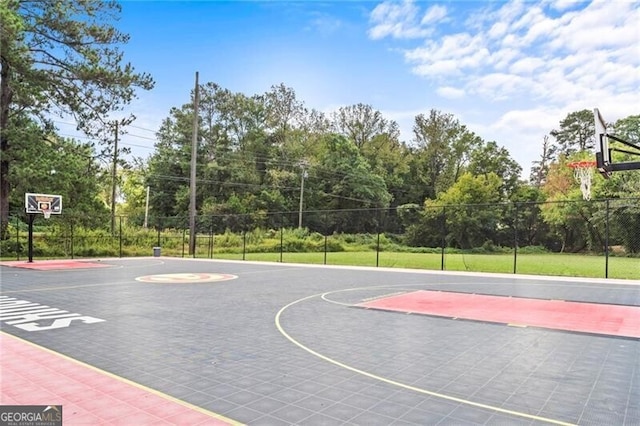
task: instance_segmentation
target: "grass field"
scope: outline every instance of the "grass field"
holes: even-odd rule
[[[605,278],[606,260],[604,256],[594,256],[571,254],[522,254],[517,256],[516,274],[522,274]],[[444,254],[444,270],[503,273],[514,273],[514,255],[498,254]],[[405,253],[379,252],[378,267],[389,267],[440,270],[442,265],[441,255],[433,253]],[[631,279],[640,280],[640,258],[609,257],[608,278]],[[376,252],[331,252],[326,254],[326,264],[335,265],[376,266]],[[325,253],[282,253],[282,261],[292,263],[325,264]],[[280,253],[246,253],[243,258],[247,260],[280,262]],[[243,260],[242,254],[232,254],[216,253],[215,258]]]

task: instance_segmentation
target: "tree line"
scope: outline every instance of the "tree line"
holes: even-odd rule
[[[571,112],[547,135],[541,136],[539,160],[534,162],[529,179],[522,179],[522,168],[497,141],[486,141],[449,113],[433,109],[414,116],[411,140],[401,140],[398,124],[368,104],[356,103],[326,114],[306,106],[293,89],[280,82],[261,94],[235,93],[210,81],[199,86],[196,205],[200,216],[242,214],[267,217],[267,213],[298,211],[301,201],[304,211],[327,210],[398,209],[400,225],[409,230],[411,244],[432,244],[430,237],[419,227],[435,226],[437,206],[579,200],[581,195],[567,162],[590,157],[595,144],[592,111],[586,110]],[[46,192],[64,195],[64,220],[88,227],[103,227],[111,214],[129,215],[132,223],[142,224],[148,186],[150,211],[154,217],[185,218],[189,209],[189,178],[194,115],[193,100],[171,109],[158,130],[153,153],[147,158],[129,158],[115,142],[134,120],[134,115],[117,121],[108,119],[134,99],[136,89],[150,90],[154,84],[150,74],[136,72],[131,64],[122,63],[122,52],[113,46],[125,45],[127,37],[110,24],[121,8],[117,2],[87,2],[76,0],[32,2],[10,0],[0,13],[2,50],[0,135],[2,146],[0,185],[1,193],[2,237],[6,239],[10,212],[19,213],[24,205],[24,192]],[[451,244],[462,247],[477,246],[508,221],[496,212],[481,217],[472,211],[448,218]],[[640,172],[618,173],[608,180],[593,178],[593,198],[624,198],[640,196]],[[534,212],[544,220],[548,232],[569,236],[580,234],[579,225],[572,222],[577,213],[553,203]],[[85,142],[61,136],[55,126],[55,113],[71,114],[91,141]],[[332,232],[362,232],[376,217],[361,214],[348,216],[331,224]],[[622,139],[640,141],[640,115],[630,115],[609,126]],[[111,211],[114,183],[118,190],[117,211]],[[487,228],[484,234],[472,236],[472,224]],[[531,244],[541,244],[543,236],[531,237]],[[637,208],[624,214],[639,215]]]

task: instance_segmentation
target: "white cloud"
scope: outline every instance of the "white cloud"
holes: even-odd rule
[[[524,45],[530,45],[538,40],[543,40],[547,38],[554,33],[559,24],[556,20],[545,17],[542,13],[539,13],[537,21],[531,23],[531,25],[526,28],[526,33],[523,39]]]
[[[564,0],[542,0],[536,1],[510,0],[505,2],[485,3],[472,7],[456,8],[456,3],[448,3],[446,27],[441,25],[435,32],[422,35],[413,46],[402,50],[404,59],[414,74],[425,78],[426,83],[435,86],[435,94],[450,101],[459,114],[471,111],[491,111],[482,123],[477,117],[477,126],[488,133],[482,137],[501,136],[511,153],[517,153],[522,166],[527,167],[533,159],[526,160],[521,145],[539,147],[543,137],[571,112],[598,107],[610,122],[640,112],[640,3],[635,1],[618,1],[596,0],[587,3]],[[420,16],[419,3],[405,2],[404,7],[411,6],[411,17]],[[437,5],[431,4],[422,16],[435,13]],[[378,38],[393,35],[389,33]]]
[[[418,63],[419,65],[413,68],[417,75],[421,75],[438,76],[436,75],[448,76],[453,71],[468,68],[482,67],[491,54],[479,38],[462,33],[443,37],[439,44],[430,41],[425,46],[410,50],[405,51],[405,58],[410,62]]]
[[[496,49],[491,52],[491,56],[490,61],[496,71],[506,71],[511,66],[513,62],[519,59],[522,55],[521,51],[515,48],[506,47],[501,49]]]
[[[404,0],[403,2],[385,1],[374,8],[370,15],[370,22],[373,26],[368,30],[369,37],[375,40],[384,38],[389,36],[400,39],[409,39],[423,37],[427,36],[432,33],[432,29],[424,26],[418,21],[419,7],[415,5],[412,0]],[[443,13],[446,9],[434,6],[423,16],[422,21],[431,19],[440,18]]]
[[[572,7],[581,2],[581,0],[557,0],[550,3],[550,7],[554,9],[559,11],[563,11]]]
[[[545,65],[545,61],[540,58],[535,58],[527,57],[516,61],[511,64],[509,71],[514,74],[532,74]]]
[[[500,116],[498,120],[491,124],[492,129],[499,131],[518,129],[520,131],[540,131],[546,133],[556,125],[564,117],[562,112],[556,108],[541,108],[521,110],[511,110]],[[552,127],[548,127],[550,123],[553,123]]]
[[[444,20],[447,15],[447,11],[446,7],[438,5],[434,5],[428,9],[421,20],[420,25],[426,25],[440,21]]]
[[[640,21],[640,9],[637,2],[629,2],[621,1],[611,2],[595,1],[581,11],[569,13],[563,16],[555,33],[556,37],[549,45],[555,49],[568,49],[573,51],[582,50],[595,50],[601,48],[613,48],[627,46],[634,43],[637,47],[639,34],[638,25]]]
[[[504,73],[493,73],[477,77],[472,86],[472,91],[486,98],[493,100],[505,100],[517,93],[521,93],[524,91],[529,91],[533,85],[530,79],[524,78],[517,75]]]
[[[457,88],[453,87],[439,87],[436,91],[437,94],[444,98],[452,99],[456,99],[463,98],[465,95],[465,91],[462,89]]]
[[[487,34],[491,39],[495,39],[503,37],[507,32],[509,27],[508,27],[507,23],[503,22],[497,22],[492,25]]]
[[[459,70],[459,66],[457,62],[453,60],[442,60],[434,63],[425,64],[421,64],[412,68],[412,71],[416,74],[422,76],[431,76],[436,77],[446,75],[450,77],[454,77],[460,74]]]
[[[532,6],[532,2],[526,2],[522,0],[514,0],[505,2],[503,6],[498,10],[498,19],[505,22],[512,22],[517,20],[528,8]]]

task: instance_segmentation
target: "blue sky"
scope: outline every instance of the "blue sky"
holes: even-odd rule
[[[154,133],[171,108],[188,102],[197,70],[201,83],[214,82],[227,89],[249,95],[267,92],[272,85],[283,83],[293,89],[306,106],[329,114],[341,106],[368,103],[401,126],[402,139],[410,143],[414,116],[435,109],[452,114],[482,138],[506,147],[528,178],[531,162],[540,158],[542,140],[570,112],[597,107],[608,122],[640,113],[640,1],[613,0],[577,2],[568,0],[519,1],[446,1],[255,1],[122,1],[123,12],[118,27],[132,37],[124,49],[125,57],[139,71],[150,72],[156,81],[155,90],[141,93],[130,109],[138,118],[123,142],[131,145],[138,156],[146,157],[152,153]]]

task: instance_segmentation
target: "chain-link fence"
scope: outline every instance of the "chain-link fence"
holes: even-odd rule
[[[383,209],[361,209],[328,211],[260,212],[244,214],[206,215],[196,217],[195,251],[189,251],[189,217],[148,217],[149,229],[142,228],[142,217],[117,217],[113,231],[108,223],[101,229],[88,229],[74,226],[73,218],[63,215],[47,220],[37,215],[34,222],[33,254],[36,258],[113,256],[120,257],[156,254],[231,259],[378,266],[396,266],[446,270],[484,271],[509,273],[592,276],[640,279],[640,199],[458,205],[420,207],[411,206]],[[3,259],[25,259],[27,254],[27,228],[25,215],[15,215],[10,222],[10,238],[1,242]]]

